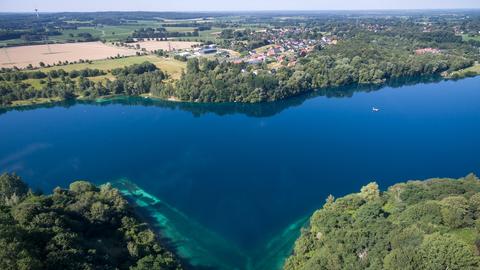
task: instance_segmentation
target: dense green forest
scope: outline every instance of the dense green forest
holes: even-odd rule
[[[161,246],[155,234],[134,215],[127,202],[118,191],[107,184],[97,187],[90,183],[82,181],[72,183],[68,189],[55,188],[51,195],[41,195],[33,193],[19,177],[13,174],[2,174],[0,178],[0,247],[0,270],[33,270],[50,269],[55,270],[102,269],[128,269],[133,270],[172,269],[182,269],[174,255]]]
[[[336,199],[330,195],[322,209],[315,212],[311,218],[309,226],[303,230],[295,245],[294,253],[287,261],[284,268],[288,270],[327,269],[359,269],[414,270],[419,269],[448,270],[461,269],[480,269],[480,181],[475,175],[471,174],[461,179],[433,179],[425,181],[413,181],[394,185],[385,192],[380,192],[377,184],[372,183],[362,188],[360,193],[352,194]]]

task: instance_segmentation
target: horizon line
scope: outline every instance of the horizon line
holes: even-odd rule
[[[167,13],[241,13],[248,12],[252,13],[273,12],[307,12],[311,13],[320,12],[369,12],[373,11],[377,12],[382,11],[447,11],[469,11],[471,10],[480,11],[480,7],[474,7],[470,8],[464,7],[466,8],[413,8],[391,9],[386,8],[370,9],[319,9],[315,10],[301,9],[296,10],[292,9],[283,9],[261,10],[200,10],[196,11],[192,10],[183,10],[185,11],[177,10],[113,10],[79,11],[71,11],[67,10],[61,11],[37,11],[41,14],[51,13],[94,13],[123,12],[127,13],[130,12],[135,13],[133,12]],[[19,13],[23,13],[28,14],[37,12],[33,11],[0,11],[0,14]]]

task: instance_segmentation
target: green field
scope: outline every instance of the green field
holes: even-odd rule
[[[151,27],[153,28],[162,27],[162,23],[155,21],[139,21],[136,23],[124,24],[117,26],[103,25],[96,27],[87,26],[78,28],[73,30],[63,30],[61,35],[48,37],[48,42],[61,43],[76,41],[85,41],[85,39],[77,35],[83,33],[87,33],[91,34],[93,38],[97,38],[108,42],[123,41],[132,35],[135,30],[142,28]],[[210,30],[199,32],[199,37],[185,37],[173,38],[176,40],[195,41],[200,39],[208,41],[216,41],[217,37],[211,33],[219,32],[223,29],[220,28],[213,28]],[[168,32],[193,32],[195,28],[193,27],[165,27]],[[0,41],[0,46],[15,45],[20,45],[25,43],[25,41],[21,39],[12,39]],[[42,44],[46,41],[37,41],[36,44]]]
[[[181,69],[185,67],[185,63],[172,59],[164,58],[153,55],[148,55],[144,56],[134,56],[116,59],[110,59],[93,61],[91,64],[87,63],[82,63],[72,64],[61,66],[56,66],[44,68],[39,69],[40,71],[47,72],[51,70],[55,70],[62,69],[66,71],[79,70],[88,68],[93,69],[98,69],[106,71],[131,65],[138,64],[148,61],[154,64],[158,67],[168,72],[176,73],[181,71]]]
[[[171,77],[171,79],[175,80],[180,78],[182,70],[186,69],[186,63],[170,58],[164,58],[153,55],[148,55],[144,56],[133,56],[124,58],[93,61],[91,64],[87,63],[81,63],[43,68],[37,69],[40,71],[45,72],[62,69],[68,72],[74,70],[81,70],[86,68],[103,70],[108,73],[105,75],[94,77],[90,77],[89,79],[96,82],[108,79],[112,80],[114,77],[110,72],[112,69],[119,68],[135,64],[139,64],[147,61],[153,63],[160,69],[168,73]],[[45,79],[28,79],[23,81],[29,84],[36,89],[40,89],[43,85],[41,82],[46,80]]]
[[[193,27],[163,27],[169,32],[192,32],[196,29]]]
[[[464,34],[463,33],[462,38],[464,41],[473,40],[480,41],[480,33],[479,35],[471,36],[468,34]]]
[[[204,31],[200,31],[198,37],[182,37],[174,38],[175,40],[190,41],[195,41],[199,40],[210,41],[215,42],[220,40],[220,38],[214,34],[222,31],[222,28],[214,27],[210,30]]]

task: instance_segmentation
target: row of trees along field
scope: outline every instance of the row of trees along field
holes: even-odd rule
[[[40,71],[26,72],[13,70],[9,70],[0,74],[0,104],[5,106],[10,104],[15,101],[25,100],[37,98],[48,98],[73,99],[78,97],[89,98],[93,98],[110,95],[138,95],[150,92],[152,88],[158,88],[163,87],[163,81],[167,78],[167,74],[158,69],[154,64],[146,62],[145,63],[132,65],[124,68],[120,68],[112,70],[113,80],[108,80],[95,82],[87,78],[105,74],[104,72],[96,69],[88,69],[77,71],[63,72],[60,70],[50,71],[46,73]],[[42,78],[43,85],[38,90],[24,80],[26,78]]]
[[[352,194],[336,199],[329,195],[324,207],[314,213],[307,228],[303,230],[301,236],[296,242],[293,255],[288,259],[284,267],[286,270],[329,269],[365,269],[408,270],[425,269],[438,270],[442,269],[459,270],[480,269],[480,181],[475,175],[471,174],[461,179],[433,179],[425,181],[413,181],[394,185],[385,192],[380,192],[377,184],[372,183],[362,188],[360,193]]]
[[[0,180],[0,270],[36,270],[49,269],[53,270],[104,269],[124,269],[135,270],[170,269],[180,270],[181,266],[175,257],[161,245],[154,233],[136,217],[129,205],[117,190],[108,185],[97,187],[90,183],[82,181],[72,183],[68,189],[55,188],[51,195],[41,195],[33,193],[19,177],[13,174],[2,174]]]

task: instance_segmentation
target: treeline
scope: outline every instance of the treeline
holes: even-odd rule
[[[49,35],[50,36],[57,36],[63,34],[59,31],[55,30],[49,30],[42,28],[38,28],[40,29],[22,30],[14,30],[0,29],[0,41],[2,40],[17,39],[22,39],[27,42],[30,41],[36,41],[47,40]]]
[[[295,245],[293,254],[286,262],[284,269],[291,270],[323,269],[327,270],[340,269],[404,270],[431,269],[471,270],[480,268],[480,194],[480,181],[475,175],[471,174],[464,178],[458,179],[433,179],[425,181],[413,181],[392,186],[385,192],[381,192],[376,184],[372,183],[362,188],[360,193],[352,194],[336,199],[330,195],[322,209],[315,212],[311,218],[309,226],[303,230]]]
[[[68,189],[55,188],[51,195],[41,195],[31,192],[25,183],[15,174],[2,174],[0,180],[0,268],[6,270],[28,269],[33,270],[62,269],[66,270],[87,269],[123,270],[182,269],[175,256],[161,245],[154,232],[138,219],[126,200],[122,197],[119,191],[108,184],[99,187],[84,181],[73,182]]]
[[[392,35],[401,35],[401,36],[406,38],[413,39],[423,42],[442,43],[457,43],[462,42],[462,37],[458,35],[456,35],[453,31],[437,30],[438,31],[424,32],[415,32],[411,31],[400,33],[391,32]]]
[[[68,72],[62,69],[58,69],[52,70],[45,72],[39,70],[35,71],[20,71],[12,69],[4,70],[0,75],[0,81],[19,81],[29,79],[43,79],[48,77],[53,79],[61,77],[68,77],[72,78],[83,77],[94,77],[104,75],[106,75],[106,72],[98,69],[93,69],[87,68],[80,70],[73,70]]]
[[[163,27],[190,27],[194,28],[198,31],[204,31],[211,30],[212,28],[212,24],[208,23],[198,23],[194,22],[192,23],[174,23],[162,24]]]
[[[64,76],[61,72],[55,80],[51,75],[44,79],[45,84],[39,89],[35,89],[29,84],[21,81],[7,80],[0,80],[0,105],[7,106],[16,101],[38,98],[60,99],[91,98],[112,95],[139,95],[150,92],[152,88],[162,88],[167,75],[151,63],[146,62],[141,64],[137,64],[119,69],[114,69],[111,73],[115,75],[115,80],[108,80],[96,82],[90,80],[86,77],[80,76],[74,80],[68,76]]]
[[[198,29],[194,29],[193,31],[185,32],[181,32],[173,31],[171,32],[162,27],[158,28],[141,28],[137,30],[136,30],[131,34],[132,38],[159,38],[180,37],[197,37],[199,36]]]

